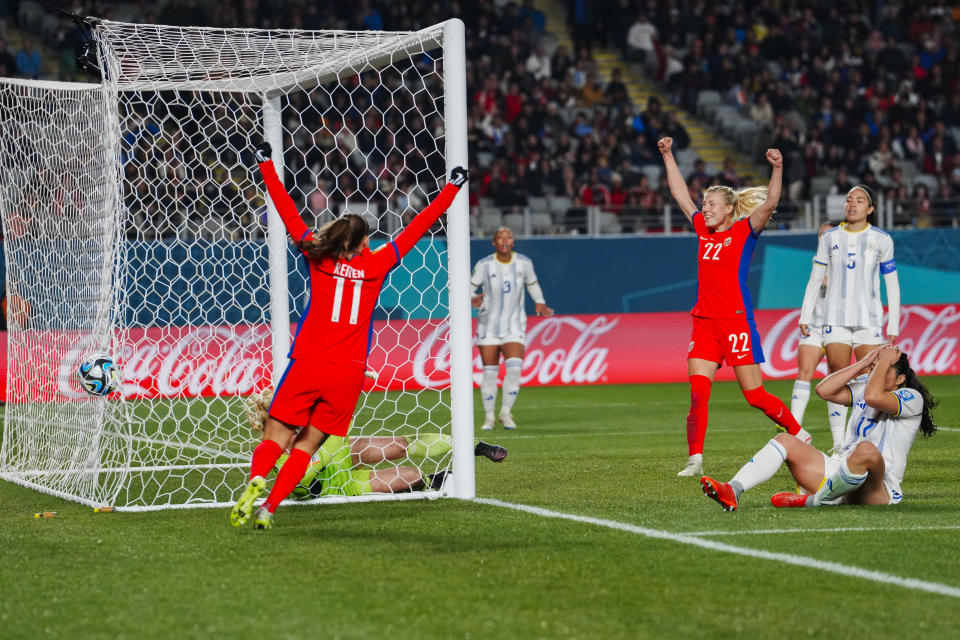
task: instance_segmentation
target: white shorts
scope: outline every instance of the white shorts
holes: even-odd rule
[[[810,333],[809,337],[801,334],[801,338],[798,344],[801,346],[811,346],[819,349],[823,349],[824,343],[820,326],[811,325],[807,326]]]
[[[829,456],[825,453],[821,452],[824,458],[824,480],[841,471],[842,458]],[[884,486],[888,495],[888,504],[899,504],[902,500],[903,495],[894,489],[884,480]],[[840,498],[827,504],[844,504],[846,496],[841,496]]]
[[[477,328],[477,339],[476,344],[479,346],[495,346],[507,343],[514,343],[525,344],[525,332],[509,333],[498,335],[489,334],[486,325],[482,323],[478,323]]]
[[[821,328],[821,332],[824,344],[841,343],[856,347],[863,345],[880,345],[885,342],[881,327],[852,327],[832,325],[825,325]]]

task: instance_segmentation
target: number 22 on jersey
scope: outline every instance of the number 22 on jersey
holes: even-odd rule
[[[331,322],[341,322],[341,309],[343,305],[343,295],[346,279],[339,276],[333,276],[336,284],[331,317]],[[357,325],[361,291],[363,280],[355,279],[357,280],[351,280],[353,288],[352,302],[350,308],[349,324]]]
[[[739,333],[741,334],[732,333],[728,335],[728,339],[731,343],[731,353],[741,353],[750,351],[749,342],[749,334],[745,332]]]
[[[719,260],[719,253],[723,246],[723,243],[717,242],[705,242],[705,249],[702,258],[704,260]]]

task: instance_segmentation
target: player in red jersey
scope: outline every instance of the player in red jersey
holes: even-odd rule
[[[280,180],[270,158],[271,148],[266,142],[257,149],[258,164],[269,193],[292,240],[306,258],[309,268],[310,300],[298,325],[289,356],[289,364],[277,386],[264,427],[264,439],[253,452],[249,483],[231,513],[231,524],[241,527],[250,516],[256,499],[266,490],[265,479],[290,441],[292,431],[298,430],[289,456],[278,473],[272,490],[258,511],[254,523],[256,528],[269,528],[276,508],[300,482],[313,455],[329,435],[345,436],[362,387],[372,328],[372,315],[386,276],[449,207],[469,176],[462,167],[453,168],[449,182],[429,205],[392,241],[375,251],[370,251],[367,224],[360,215],[347,214],[313,232],[306,226]]]
[[[685,215],[692,223],[699,240],[697,301],[692,310],[693,330],[688,352],[688,372],[691,388],[691,404],[687,418],[688,462],[678,476],[702,475],[702,456],[708,417],[708,403],[714,376],[723,361],[732,366],[747,403],[762,411],[788,433],[809,441],[810,436],[797,422],[782,401],[764,390],[760,363],[764,362],[760,336],[755,325],[751,298],[746,279],[757,239],[773,213],[781,192],[783,158],[777,149],[768,149],[765,156],[773,168],[769,186],[735,190],[724,186],[712,186],[705,191],[702,212],[695,205],[671,151],[672,139],[666,136],[657,143],[663,157],[670,191]]]

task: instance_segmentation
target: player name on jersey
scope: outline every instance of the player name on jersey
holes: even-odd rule
[[[365,279],[365,271],[362,269],[356,269],[344,262],[338,262],[333,270],[334,275],[350,279]]]

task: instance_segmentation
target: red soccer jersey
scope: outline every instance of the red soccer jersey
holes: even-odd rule
[[[295,359],[335,362],[365,367],[372,333],[372,315],[385,279],[389,272],[450,206],[460,188],[448,183],[434,200],[408,224],[396,239],[374,251],[366,249],[352,259],[309,261],[310,299],[299,322],[289,356]],[[312,233],[300,217],[292,200],[285,190],[270,160],[259,165],[269,193],[291,238],[297,242],[312,238]]]
[[[707,228],[702,212],[696,211],[693,216],[693,224],[699,240],[698,257],[698,279],[697,300],[690,314],[706,318],[742,318],[753,319],[752,299],[747,284],[747,278],[753,253],[759,234],[752,229],[748,219],[737,220],[727,231],[713,232]]]

